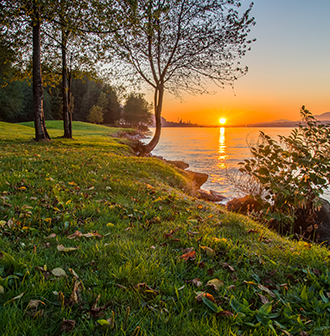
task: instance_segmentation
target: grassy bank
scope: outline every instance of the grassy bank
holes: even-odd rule
[[[53,141],[38,143],[32,141],[34,130],[31,123],[19,125],[0,123],[0,330],[3,335],[179,335],[330,335],[330,292],[329,249],[283,238],[245,217],[227,212],[220,206],[211,204],[189,196],[193,186],[184,173],[156,159],[134,157],[126,144],[110,136],[116,129],[82,123],[74,123],[74,140],[62,139],[61,123],[55,121],[46,124]]]

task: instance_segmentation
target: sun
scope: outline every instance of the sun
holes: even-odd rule
[[[220,118],[219,121],[220,124],[223,125],[226,123],[226,119],[224,118]]]

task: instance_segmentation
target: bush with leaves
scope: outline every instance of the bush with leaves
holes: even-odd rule
[[[93,105],[87,118],[87,121],[91,123],[94,123],[99,124],[103,122],[103,111],[102,107],[94,105]]]
[[[252,158],[240,163],[240,172],[252,178],[262,186],[263,194],[255,195],[264,205],[263,214],[267,220],[275,220],[280,224],[279,228],[292,231],[298,214],[304,218],[306,227],[314,224],[317,210],[320,205],[319,197],[330,184],[330,130],[328,126],[317,121],[309,111],[303,106],[301,110],[302,122],[293,130],[289,136],[280,136],[278,141],[260,131],[260,142],[255,146],[251,147]]]

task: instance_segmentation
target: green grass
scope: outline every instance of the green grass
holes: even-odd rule
[[[73,122],[74,140],[62,139],[61,122],[52,121],[46,123],[53,141],[37,143],[33,142],[34,130],[31,123],[17,125],[0,123],[0,259],[0,329],[2,335],[163,335],[301,335],[330,335],[330,291],[329,250],[323,247],[281,237],[244,216],[226,212],[220,205],[215,205],[193,198],[191,183],[184,173],[154,158],[139,158],[132,155],[127,144],[110,136],[116,129],[84,123]],[[186,261],[181,257],[187,247],[195,250],[195,259]],[[200,303],[196,298],[199,291],[206,291],[213,296],[215,303],[204,297]],[[97,232],[100,236],[67,238],[77,230],[84,234]],[[205,284],[212,279],[220,279],[218,291]],[[57,277],[50,272],[58,267],[64,270],[67,276]],[[77,249],[66,252],[57,250],[60,245]],[[29,308],[30,300],[39,300],[38,307]],[[197,289],[191,281],[197,277],[202,284]],[[108,319],[108,325],[102,327],[99,321]],[[217,314],[221,309],[229,313]]]

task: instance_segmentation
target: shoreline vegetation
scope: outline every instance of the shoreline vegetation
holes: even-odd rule
[[[221,205],[211,203],[195,197],[196,190],[188,173],[156,158],[135,156],[131,148],[132,140],[116,137],[119,129],[73,121],[74,139],[62,139],[62,122],[51,121],[46,124],[53,141],[33,142],[33,123],[16,124],[0,123],[0,326],[2,335],[175,335],[330,335],[330,274],[329,265],[330,251],[322,246],[281,236],[245,216],[229,212]]]

